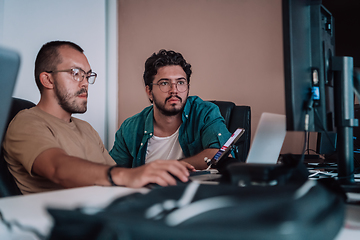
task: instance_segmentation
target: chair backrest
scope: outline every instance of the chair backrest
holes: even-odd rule
[[[12,50],[6,49],[0,46],[0,86],[1,84],[0,91],[0,137],[2,137],[6,129],[6,122],[9,115],[9,110],[11,106],[12,98],[13,91],[16,83],[18,72],[20,64],[20,55],[16,52]]]
[[[7,162],[5,161],[3,153],[2,145],[1,143],[0,158],[0,197],[12,196],[16,195],[20,195],[21,193],[15,182],[15,181],[7,166]],[[6,129],[10,122],[15,116],[19,111],[33,107],[35,104],[27,100],[15,98],[13,98],[7,122]]]
[[[225,101],[217,101],[213,100],[215,101],[211,101],[219,107],[221,113],[225,120],[225,123],[229,131],[232,133],[238,128],[244,128],[245,132],[238,141],[235,145],[235,158],[241,162],[245,162],[250,148],[251,134],[251,110],[250,106],[236,106],[233,102]]]

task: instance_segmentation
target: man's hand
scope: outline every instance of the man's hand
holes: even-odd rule
[[[176,185],[175,177],[184,182],[188,182],[189,170],[193,172],[194,167],[187,163],[175,160],[157,160],[136,168],[127,169],[123,168],[114,168],[112,171],[112,176],[113,180],[116,184],[128,187],[137,188],[142,187],[150,183],[155,183],[162,186]]]
[[[192,165],[184,161],[180,160],[178,160],[179,162],[185,166],[188,170],[190,172],[196,171],[195,167]]]

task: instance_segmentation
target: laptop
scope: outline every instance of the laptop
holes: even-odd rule
[[[286,132],[286,115],[278,114],[263,112],[260,119],[246,162],[247,163],[273,164],[277,163],[282,146],[285,138]]]
[[[12,100],[12,96],[15,85],[16,80],[20,64],[20,58],[19,54],[11,50],[1,47],[0,48],[0,104],[0,144],[2,141],[2,139],[6,130],[7,123],[9,112],[11,106]]]

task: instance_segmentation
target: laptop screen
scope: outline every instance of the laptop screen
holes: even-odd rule
[[[247,158],[246,163],[276,164],[278,160],[281,149],[285,138],[286,132],[286,116],[282,114],[267,113],[265,111],[261,116],[249,153]]]

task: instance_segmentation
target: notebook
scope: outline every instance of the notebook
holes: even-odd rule
[[[0,104],[1,102],[0,109],[0,139],[1,141],[6,129],[6,127],[8,116],[12,101],[12,96],[20,64],[20,56],[16,52],[0,47]]]
[[[275,164],[277,163],[282,146],[285,138],[286,132],[286,116],[281,114],[268,113],[264,112],[261,116],[260,119],[246,162],[247,163]]]

